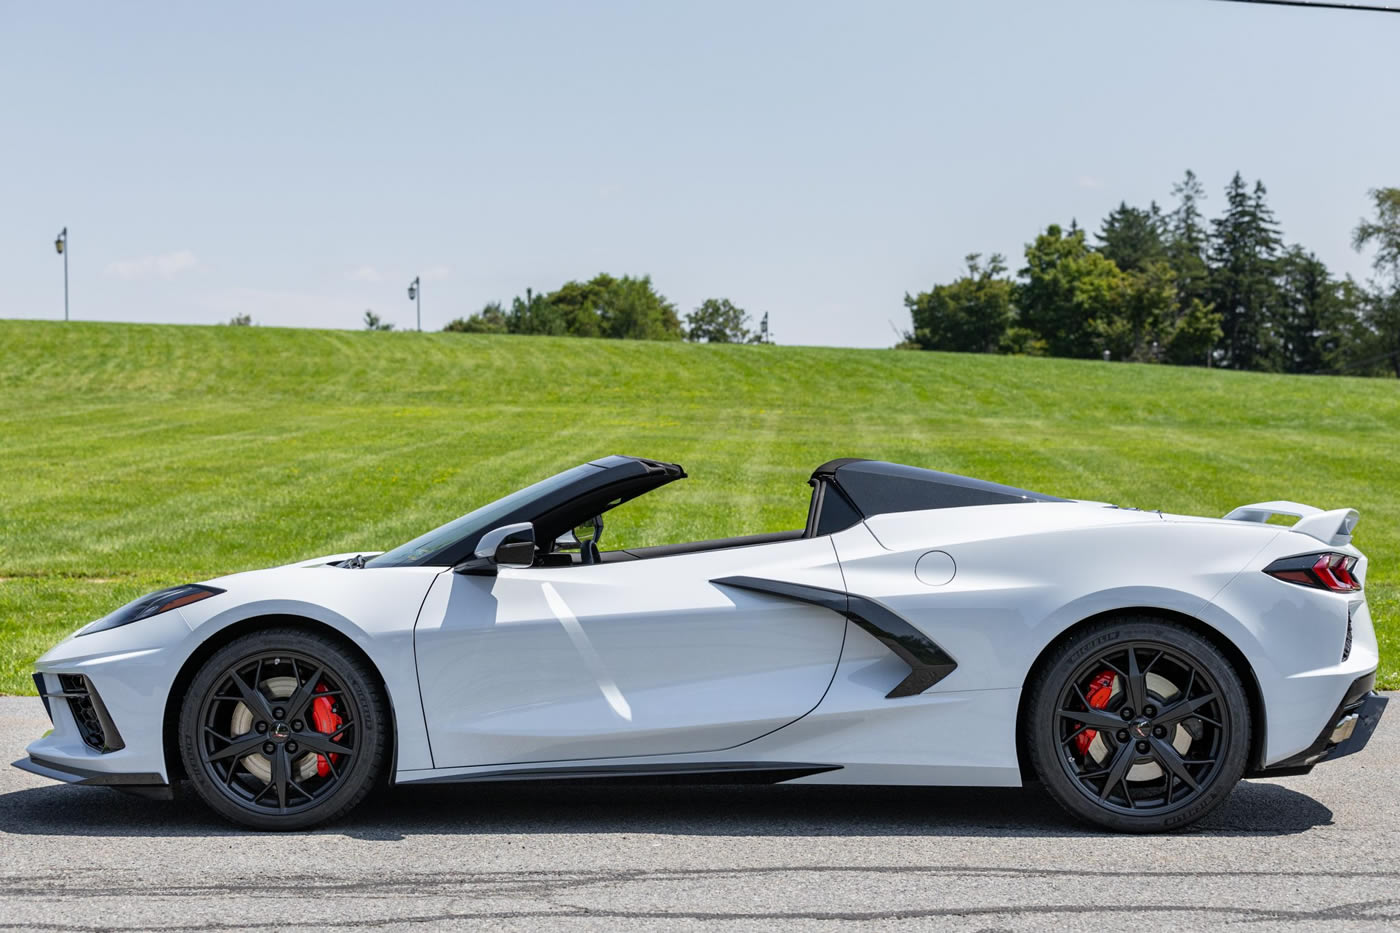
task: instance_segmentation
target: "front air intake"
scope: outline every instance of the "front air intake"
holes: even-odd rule
[[[86,676],[77,674],[59,674],[58,678],[62,692],[61,696],[66,699],[78,730],[85,744],[99,752],[109,752],[124,748],[124,743],[99,696]]]

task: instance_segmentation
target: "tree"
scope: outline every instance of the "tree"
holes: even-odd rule
[[[607,274],[600,274],[588,282],[569,281],[556,291],[547,296],[548,302],[560,312],[567,333],[572,336],[587,337],[602,337],[602,311],[607,303],[607,297],[617,280]]]
[[[935,286],[915,296],[905,294],[904,303],[913,318],[914,330],[906,339],[923,350],[991,353],[999,350],[1013,320],[1015,284],[1004,276],[1007,269],[1002,255],[992,254],[985,266],[980,263],[980,253],[966,256],[967,273],[948,284]]]
[[[1359,251],[1371,245],[1377,248],[1372,264],[1379,278],[1365,295],[1363,309],[1364,337],[1368,353],[1388,357],[1396,376],[1400,378],[1400,188],[1372,189],[1370,193],[1376,213],[1375,220],[1362,218],[1353,234],[1353,247]]]
[[[1348,308],[1344,305],[1340,285],[1316,256],[1294,244],[1278,260],[1278,283],[1277,330],[1281,346],[1283,371],[1293,373],[1335,372],[1342,346],[1348,332]]]
[[[749,316],[747,312],[731,303],[727,298],[707,299],[685,318],[685,339],[695,342],[720,343],[740,343],[751,342],[753,336],[748,328]]]
[[[607,293],[601,316],[603,335],[617,339],[636,339],[661,340],[680,339],[682,335],[679,316],[673,304],[655,290],[649,276],[634,278],[625,276],[615,282]]]
[[[1376,248],[1376,254],[1373,260],[1373,267],[1377,273],[1388,278],[1393,286],[1400,287],[1400,188],[1387,188],[1373,189],[1369,192],[1377,215],[1374,220],[1362,218],[1353,232],[1353,247],[1359,251],[1373,244]]]
[[[1173,330],[1168,340],[1163,358],[1167,362],[1179,365],[1203,365],[1223,338],[1220,314],[1213,310],[1213,306],[1204,303],[1198,298],[1193,298],[1185,309],[1179,307]]]
[[[1165,359],[1178,364],[1204,365],[1223,333],[1210,294],[1210,271],[1207,258],[1209,237],[1200,203],[1206,199],[1206,192],[1194,173],[1188,169],[1182,180],[1171,189],[1178,203],[1166,220],[1166,258],[1173,271],[1176,295],[1175,330]],[[1207,336],[1216,333],[1211,343],[1202,345]]]
[[[1025,249],[1027,265],[1019,272],[1024,280],[1018,291],[1020,324],[1039,335],[1048,353],[1053,356],[1090,357],[1098,352],[1102,336],[1110,326],[1109,320],[1120,310],[1125,286],[1124,276],[1111,259],[1087,247],[1083,230],[1073,230],[1067,236],[1058,225],[1052,225]]]
[[[1280,369],[1282,361],[1281,343],[1276,332],[1274,319],[1277,294],[1274,282],[1275,262],[1281,243],[1274,218],[1265,201],[1266,189],[1257,181],[1251,193],[1241,174],[1236,172],[1226,190],[1227,207],[1224,215],[1213,221],[1210,241],[1211,277],[1211,299],[1221,315],[1224,341],[1224,365],[1239,369]]]
[[[587,282],[570,281],[556,291],[538,300],[543,304],[527,313],[526,319],[539,322],[536,327],[549,326],[550,330],[511,330],[522,333],[557,333],[578,336],[597,336],[621,339],[678,339],[682,336],[680,319],[674,306],[656,291],[649,276],[616,278],[606,274],[599,274]]]
[[[250,315],[246,313],[241,313],[233,316],[227,323],[230,326],[252,326],[252,320]]]
[[[566,336],[569,332],[563,313],[544,296],[535,293],[527,288],[525,298],[517,297],[513,299],[511,309],[506,316],[507,331],[514,334],[556,336]]]
[[[1165,222],[1155,201],[1146,210],[1130,206],[1121,201],[1119,206],[1106,217],[1097,236],[1100,242],[1099,252],[1111,260],[1124,272],[1142,271],[1151,263],[1164,260],[1167,256],[1164,240]]]
[[[1095,337],[1096,350],[1110,350],[1114,358],[1142,362],[1155,362],[1160,360],[1174,332],[1176,298],[1173,269],[1165,262],[1158,259],[1149,262],[1143,267],[1122,274],[1116,300],[1105,301],[1103,309],[1092,321],[1091,329]]]
[[[508,332],[506,313],[499,302],[491,302],[484,306],[482,310],[465,318],[457,318],[448,323],[442,330],[449,332],[502,334]]]
[[[379,316],[371,310],[366,310],[363,319],[364,325],[366,330],[375,331],[391,331],[394,327],[393,323],[383,322]]]

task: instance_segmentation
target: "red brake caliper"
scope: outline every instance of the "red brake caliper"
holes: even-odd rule
[[[334,704],[331,697],[319,696],[312,701],[312,718],[316,731],[330,735],[340,728],[343,722],[342,717],[333,711]],[[317,774],[322,777],[329,775],[331,766],[325,755],[317,754]],[[326,693],[329,688],[323,683],[319,683],[314,690],[318,693]],[[330,755],[330,762],[338,762],[339,755]]]
[[[1116,675],[1111,671],[1104,670],[1091,681],[1086,696],[1089,707],[1096,709],[1102,709],[1106,707],[1112,696],[1112,690]],[[1097,734],[1097,730],[1091,729],[1086,729],[1075,736],[1075,744],[1081,756],[1086,755]]]

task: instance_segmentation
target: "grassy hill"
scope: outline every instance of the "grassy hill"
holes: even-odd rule
[[[708,346],[464,335],[0,321],[0,692],[32,692],[27,670],[32,658],[75,627],[154,587],[331,552],[387,548],[529,481],[601,454],[628,453],[682,462],[693,477],[618,512],[605,541],[643,544],[801,527],[812,467],[836,456],[863,456],[913,463],[1064,495],[1213,516],[1246,502],[1280,498],[1361,510],[1357,542],[1372,558],[1369,599],[1383,637],[1383,682],[1400,688],[1400,385],[1397,381],[1279,376],[1094,362],[795,347]]]

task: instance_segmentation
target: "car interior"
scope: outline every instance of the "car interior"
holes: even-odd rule
[[[638,491],[607,489],[600,496],[572,502],[555,513],[542,516],[535,521],[539,549],[536,560],[538,566],[586,565],[648,559],[773,543],[829,534],[851,526],[862,517],[827,477],[814,477],[808,482],[813,486],[805,528],[801,529],[670,544],[604,550],[600,547],[606,526],[604,517],[607,512],[656,486],[650,485]]]

